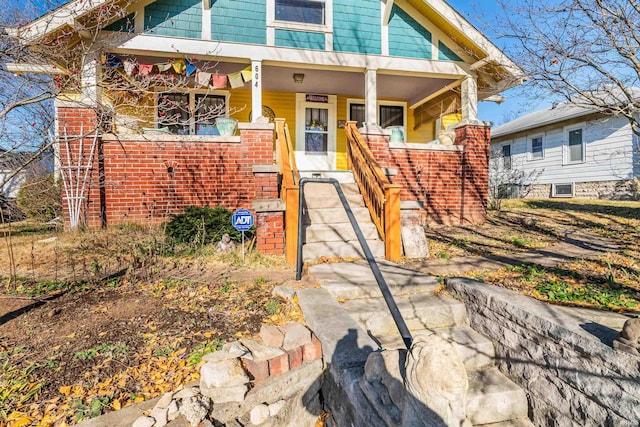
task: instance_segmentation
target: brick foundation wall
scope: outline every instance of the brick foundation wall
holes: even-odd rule
[[[457,129],[455,146],[447,146],[428,144],[401,144],[397,146],[389,146],[388,136],[380,134],[368,134],[364,135],[380,166],[397,169],[398,174],[390,177],[393,184],[402,184],[401,201],[418,201],[422,206],[421,212],[426,222],[449,225],[464,223],[480,224],[486,220],[486,204],[488,190],[489,128],[485,126],[467,125]]]
[[[255,171],[256,166],[273,165],[273,127],[268,124],[241,124],[239,137],[183,137],[172,135],[106,135],[99,140],[99,145],[92,170],[83,215],[85,226],[94,227],[124,223],[155,224],[163,222],[172,214],[182,213],[187,206],[213,206],[221,205],[230,210],[250,208],[255,199],[278,199],[278,174],[274,171]],[[284,250],[283,212],[262,212],[256,218],[258,251],[282,254]],[[86,123],[84,129],[91,129],[92,109],[58,108],[59,128],[80,133],[79,122]],[[75,159],[81,145],[77,138],[69,144]],[[60,147],[60,155],[63,166],[67,161],[67,147],[63,142]],[[83,150],[88,157],[90,145],[89,139],[85,137]],[[68,226],[68,212],[64,213]]]

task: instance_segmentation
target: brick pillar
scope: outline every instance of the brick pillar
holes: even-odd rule
[[[488,196],[489,163],[490,141],[490,127],[482,122],[476,122],[469,124],[464,124],[456,128],[456,143],[464,146],[463,155],[461,209],[461,219],[463,223],[480,224],[484,223],[486,219],[486,209]]]
[[[259,252],[279,255],[283,255],[285,251],[285,210],[286,206],[283,200],[279,199],[278,188],[278,181],[279,165],[254,165],[252,169],[256,186],[256,197],[253,202],[253,209],[256,213],[256,246]]]
[[[73,185],[80,184],[86,172],[87,176],[79,222],[79,226],[84,226],[92,228],[97,228],[104,225],[104,196],[101,183],[103,177],[100,172],[102,165],[102,142],[99,136],[93,151],[92,167],[88,170],[82,166],[88,165],[95,136],[97,119],[95,109],[71,106],[57,106],[60,163],[61,172],[65,175],[65,179],[69,185],[69,170],[73,171]],[[63,215],[66,227],[70,226],[70,214],[68,208],[68,194],[63,185],[62,198]]]

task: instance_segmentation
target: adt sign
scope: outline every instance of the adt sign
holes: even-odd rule
[[[245,209],[236,210],[232,216],[232,224],[235,229],[242,232],[247,231],[254,225],[254,218],[252,214],[249,210]]]

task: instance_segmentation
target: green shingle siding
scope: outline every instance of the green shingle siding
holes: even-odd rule
[[[459,61],[463,61],[456,53],[443,43],[439,41],[438,46],[439,51],[438,55],[438,59],[441,60]]]
[[[341,52],[349,52],[365,54],[381,54],[381,10],[379,0],[359,0],[355,2],[351,0],[333,0],[333,50]]]
[[[250,0],[212,0],[211,9],[211,28],[212,40],[231,42],[259,44],[266,44],[266,1]]]
[[[135,15],[136,14],[132,13],[124,17],[105,27],[104,30],[108,31],[129,32],[133,32],[135,27]]]
[[[326,39],[324,33],[316,33],[297,31],[275,29],[275,45],[278,46],[292,47],[306,49],[324,50],[326,45],[325,41]]]
[[[202,5],[201,0],[159,0],[146,6],[144,12],[144,18],[145,32],[159,35],[200,39],[202,34]]]
[[[391,14],[389,24],[389,55],[394,56],[428,59],[432,59],[432,37],[430,32],[423,27],[414,19],[398,6],[394,5]]]

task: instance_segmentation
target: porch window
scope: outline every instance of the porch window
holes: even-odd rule
[[[158,108],[157,127],[173,134],[184,135],[194,134],[199,135],[209,135],[214,134],[215,119],[219,116],[225,116],[226,110],[226,96],[214,94],[161,93],[158,97]]]
[[[404,126],[404,107],[395,105],[379,105],[379,123],[382,128],[385,128],[389,126]]]
[[[295,22],[302,23],[320,25],[325,25],[325,0],[275,0],[275,19],[281,21]]]
[[[405,105],[392,105],[383,103],[379,103],[377,123],[383,128],[390,126],[405,126]],[[349,102],[348,105],[349,120],[353,121],[357,121],[357,127],[361,128],[365,120],[365,104]]]

